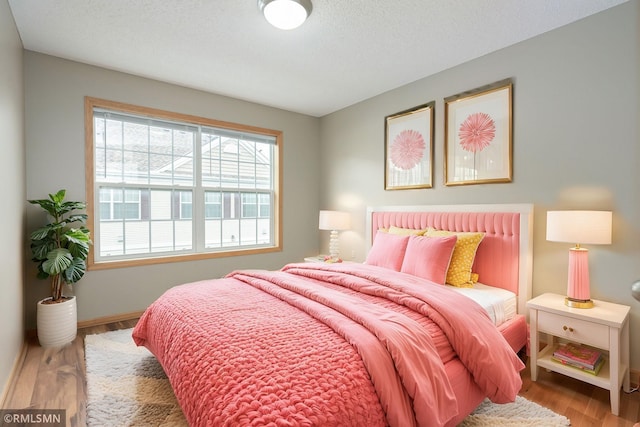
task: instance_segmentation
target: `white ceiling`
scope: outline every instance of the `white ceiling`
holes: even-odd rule
[[[374,96],[625,2],[621,0],[313,0],[313,10],[309,19],[299,29],[284,31],[271,27],[259,12],[256,0],[8,0],[25,49],[310,115],[322,116]]]

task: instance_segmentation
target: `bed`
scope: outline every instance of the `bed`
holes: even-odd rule
[[[146,346],[162,364],[190,426],[260,425],[287,426],[304,425],[351,426],[456,426],[486,397],[499,404],[513,401],[521,386],[519,371],[525,367],[516,353],[526,346],[527,334],[524,305],[531,293],[531,255],[532,205],[479,205],[380,207],[367,209],[366,238],[370,247],[365,263],[290,263],[278,271],[248,270],[231,272],[227,277],[177,286],[167,291],[146,310],[132,333],[136,344]],[[403,262],[422,253],[422,248],[449,248],[451,264],[461,241],[478,233],[483,235],[474,252],[469,287],[454,287],[443,283],[449,280],[449,265],[442,267],[444,256],[430,264]],[[413,268],[403,270],[385,264],[391,249],[389,243],[405,245],[401,263]],[[429,230],[430,236],[411,236]],[[448,231],[448,236],[436,235]]]

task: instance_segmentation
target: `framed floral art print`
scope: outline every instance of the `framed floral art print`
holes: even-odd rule
[[[433,164],[434,111],[435,105],[435,100],[426,104],[385,117],[385,190],[432,188]]]
[[[502,182],[512,182],[512,80],[508,79],[493,84],[449,97],[445,99],[445,186],[457,185]]]

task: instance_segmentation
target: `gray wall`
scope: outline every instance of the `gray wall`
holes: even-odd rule
[[[143,310],[162,293],[172,286],[182,283],[221,276],[240,268],[263,268],[274,269],[316,253],[317,247],[317,218],[319,206],[319,119],[104,69],[27,51],[24,55],[25,80],[27,169],[27,198],[42,198],[61,188],[66,188],[69,200],[85,200],[84,131],[84,97],[89,96],[254,126],[282,130],[284,136],[283,183],[283,251],[264,255],[240,256],[219,259],[96,271],[89,271],[74,288],[78,301],[78,317],[80,321]],[[46,295],[48,282],[35,279],[35,265],[27,264],[27,288],[25,306],[28,328],[35,328],[35,303]],[[42,215],[35,207],[29,205],[27,211],[27,226],[31,230],[45,221]]]
[[[632,306],[631,333],[636,337],[640,332],[640,303],[630,297],[630,283],[640,278],[640,146],[639,142],[640,80],[640,1],[634,0],[583,20],[367,100],[323,118],[321,123],[322,165],[321,207],[353,212],[354,230],[341,234],[341,252],[346,258],[365,259],[364,216],[367,205],[455,204],[460,203],[533,203],[535,208],[533,296],[546,292],[565,294],[569,245],[545,241],[546,210],[567,208],[610,209],[614,212],[613,245],[589,247],[592,297]],[[512,183],[444,187],[444,113],[443,98],[510,77],[514,82],[514,175]],[[384,191],[384,116],[436,100],[435,172],[433,189]],[[632,339],[632,367],[640,370],[640,341]],[[328,238],[323,235],[321,246],[326,247]]]
[[[4,183],[2,194],[4,208],[0,210],[0,221],[3,225],[4,244],[0,245],[0,269],[3,273],[0,288],[2,292],[0,303],[0,402],[8,384],[8,379],[20,352],[24,336],[23,295],[24,265],[22,248],[24,240],[25,159],[24,150],[24,112],[22,45],[13,18],[6,0],[0,0],[0,68],[0,146],[2,150],[0,157],[0,182]]]

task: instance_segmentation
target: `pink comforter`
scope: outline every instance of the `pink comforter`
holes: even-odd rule
[[[497,403],[513,401],[521,386],[519,372],[524,366],[497,330],[481,307],[450,290],[419,278],[388,270],[360,264],[305,264],[289,264],[276,272],[252,270],[234,272],[225,278],[178,286],[168,291],[145,311],[133,333],[136,344],[148,346],[164,367],[187,419],[192,426],[233,425],[349,425],[436,426],[447,425],[459,418],[457,402],[444,368],[446,362],[458,356],[487,396]]]

